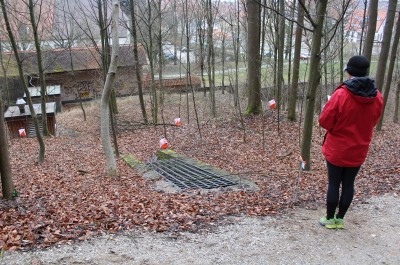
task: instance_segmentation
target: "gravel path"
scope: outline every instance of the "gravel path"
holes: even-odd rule
[[[28,252],[4,253],[0,260],[0,264],[14,265],[71,264],[97,264],[101,265],[116,264],[175,264],[188,264],[192,265],[217,264],[333,264],[400,264],[400,198],[396,193],[384,196],[372,198],[365,204],[353,204],[345,220],[346,229],[342,230],[329,230],[319,226],[317,222],[319,218],[325,212],[322,205],[318,210],[296,209],[292,212],[283,216],[259,218],[237,217],[230,218],[233,224],[218,227],[215,231],[204,234],[181,233],[177,234],[160,233],[156,234],[132,232],[128,234],[113,236],[105,236],[69,246],[65,245],[44,250]]]

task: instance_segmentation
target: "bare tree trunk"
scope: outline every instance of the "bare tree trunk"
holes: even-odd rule
[[[213,117],[215,118],[216,116],[216,110],[215,87],[215,56],[214,52],[213,33],[214,26],[212,8],[212,4],[211,0],[207,0],[207,5],[206,3],[207,8],[206,12],[207,20],[207,43],[208,53],[207,59],[208,69],[209,87],[210,93],[209,93],[211,101],[211,112]]]
[[[248,66],[247,73],[248,106],[245,112],[246,115],[253,114],[257,114],[261,113],[262,109],[261,100],[260,67],[260,6],[257,0],[247,0],[247,20],[248,22],[247,55]]]
[[[277,102],[277,110],[278,114],[277,125],[278,133],[280,130],[280,111],[282,107],[282,102],[283,78],[284,55],[285,53],[284,49],[285,45],[285,18],[283,14],[285,13],[285,1],[283,0],[279,0],[279,13],[281,14],[279,17],[279,23],[278,46],[278,71],[276,72],[277,82],[276,100]]]
[[[111,27],[112,35],[112,51],[111,60],[103,91],[101,101],[101,138],[102,144],[106,159],[107,165],[106,172],[108,176],[117,176],[117,172],[116,161],[112,149],[110,138],[110,114],[109,103],[114,83],[117,72],[118,61],[119,41],[118,33],[119,7],[119,0],[113,0],[112,17],[112,23]]]
[[[101,55],[102,61],[103,79],[105,83],[107,74],[108,76],[110,61],[110,49],[108,31],[108,15],[107,0],[97,0],[97,6],[98,10],[100,32],[102,51]],[[117,113],[117,104],[115,92],[112,85],[110,94],[109,103],[109,118],[114,144],[115,154],[119,157],[119,152],[116,133],[114,114]]]
[[[395,18],[396,10],[397,0],[389,0],[388,12],[387,13],[383,36],[382,40],[381,49],[379,56],[378,62],[375,79],[376,86],[382,93],[382,87],[384,83],[385,75],[386,68],[389,54],[392,36],[393,27]]]
[[[5,0],[0,0],[4,21],[6,26],[8,35],[14,54],[18,67],[19,76],[21,80],[23,87],[28,103],[29,108],[31,113],[32,120],[34,124],[36,136],[39,144],[39,149],[38,162],[41,163],[44,161],[45,151],[45,147],[43,139],[41,135],[37,118],[30,95],[27,84],[25,76],[23,71],[22,62],[19,57],[17,44],[15,40],[14,35],[11,28],[5,4]]]
[[[345,35],[344,37],[345,31],[345,23],[343,18],[340,24],[341,24],[340,44],[340,48],[339,55],[340,53],[339,65],[340,65],[339,69],[344,69],[344,43]],[[341,83],[344,79],[344,71],[340,71],[340,81]],[[344,12],[345,6],[345,1],[347,0],[343,0],[342,3],[342,12]]]
[[[7,69],[4,64],[3,57],[3,53],[1,51],[3,50],[3,46],[1,40],[0,42],[0,62],[2,70],[4,77],[4,87],[3,87],[6,92],[7,106],[9,106],[11,105],[9,91],[8,80]]]
[[[377,125],[377,129],[379,132],[382,128],[384,118],[384,114],[385,108],[386,108],[392,81],[393,73],[395,66],[397,54],[397,50],[399,42],[400,34],[400,16],[398,16],[396,27],[395,35],[393,39],[393,43],[391,49],[390,60],[387,74],[386,78],[386,82],[384,90],[383,100],[384,104],[381,116],[379,121]],[[396,12],[388,10],[390,11],[387,12],[392,12],[394,15],[395,13]]]
[[[272,12],[272,20],[273,22],[270,29],[273,35],[273,60],[274,58],[273,65],[273,74],[274,72],[273,78],[273,82],[272,89],[269,94],[272,94],[272,97],[276,97],[277,92],[276,89],[278,85],[277,79],[278,75],[278,53],[279,45],[278,40],[279,42],[279,35],[278,37],[279,31],[279,16],[276,12]],[[279,1],[273,1],[272,4],[272,8],[273,6],[274,10],[279,10]]]
[[[285,57],[288,61],[288,73],[287,77],[288,81],[287,82],[289,85],[291,82],[291,75],[292,65],[291,67],[292,61],[292,52],[293,44],[292,46],[293,41],[294,19],[294,15],[296,7],[296,1],[294,1],[291,5],[290,17],[291,21],[289,21],[289,30],[286,31],[286,38],[287,40],[285,50]],[[282,103],[284,103],[286,107],[288,102],[287,103],[288,98],[286,97],[285,101]],[[284,13],[284,8],[283,11]]]
[[[363,41],[365,29],[366,19],[367,3],[369,2],[366,0],[364,0],[364,6],[363,19],[361,29],[360,43],[359,52],[360,56],[362,53]],[[342,26],[344,25],[344,21],[341,22]],[[345,0],[343,0],[344,3]],[[344,68],[339,68],[342,69]]]
[[[81,94],[78,90],[77,88],[76,90],[75,90],[79,98],[79,104],[83,114],[84,121],[86,122],[87,119],[85,110],[83,105],[83,101],[81,95]],[[72,70],[73,73],[73,68],[71,68]]]
[[[378,5],[379,0],[371,0],[369,1],[368,12],[368,20],[367,33],[365,41],[363,53],[366,58],[370,61],[371,61],[373,47],[374,45],[375,34],[376,28],[377,19]]]
[[[8,200],[13,200],[14,184],[13,186],[12,172],[8,147],[8,144],[6,130],[6,126],[4,120],[4,106],[1,93],[0,94],[0,116],[1,114],[0,123],[0,170],[2,190],[3,197]]]
[[[161,0],[158,0],[157,5],[157,11],[158,13],[156,26],[157,24],[157,34],[156,38],[157,40],[158,56],[157,54],[158,60],[158,78],[159,98],[160,112],[163,126],[164,136],[165,137],[167,137],[167,133],[165,121],[164,116],[164,92],[165,94],[163,83],[163,59],[162,38],[162,21],[163,23],[161,10],[162,6]]]
[[[178,33],[178,26],[177,9],[177,0],[174,0],[173,3],[173,28],[174,44],[177,43]],[[174,60],[173,58],[174,65],[177,65],[177,52],[176,45],[174,45]],[[188,51],[189,53],[189,50]]]
[[[294,121],[296,118],[296,107],[298,88],[299,77],[300,61],[301,46],[302,38],[302,33],[303,29],[302,26],[304,22],[304,10],[300,4],[298,10],[297,24],[295,34],[295,44],[294,48],[293,71],[292,84],[290,89],[289,100],[288,112],[287,116],[288,120]]]
[[[265,48],[266,40],[265,42],[266,32],[266,23],[267,15],[266,0],[262,0],[261,10],[260,17],[261,26],[260,31],[261,29],[260,36],[260,52],[261,50],[260,57],[261,63],[263,63],[264,56],[265,52]]]
[[[322,102],[323,88],[327,89],[328,85],[328,77],[327,62],[328,62],[327,58],[329,50],[329,46],[327,46],[323,51],[321,54],[321,58],[323,58],[323,61],[320,68],[322,71],[321,76],[320,89],[317,89],[316,93],[315,106],[315,113],[320,114],[322,109]],[[329,29],[327,23],[324,23],[323,38],[324,44],[329,43],[329,39],[327,33]]]
[[[187,85],[191,88],[192,94],[192,99],[193,105],[196,121],[197,126],[200,138],[202,140],[202,136],[200,122],[198,114],[196,102],[195,97],[195,92],[191,79],[191,68],[190,59],[188,55],[186,58],[187,67],[186,74],[186,81]],[[186,44],[187,50],[189,53],[190,39],[190,30],[188,12],[188,0],[185,0],[184,5],[185,13],[184,18],[186,34]],[[189,102],[187,103],[188,111],[188,121],[189,119]],[[187,93],[187,99],[189,99],[189,95]]]
[[[131,21],[130,19],[131,25],[130,24],[131,29],[131,33],[133,41],[133,51],[135,60],[136,70],[136,76],[138,89],[138,93],[142,114],[144,123],[148,123],[147,115],[144,100],[143,94],[142,79],[141,73],[142,71],[141,66],[139,61],[138,42],[137,38],[136,19],[135,2],[134,0],[130,0],[130,7]]]
[[[195,93],[194,88],[192,83],[191,72],[190,56],[189,52],[190,42],[190,36],[189,13],[188,0],[185,0],[184,5],[184,12],[185,33],[186,37],[185,42],[187,52],[186,55],[186,84],[190,89],[192,92],[192,96],[194,115],[195,113],[197,129],[199,133],[200,139],[202,139],[202,138],[199,115],[197,110]],[[186,95],[187,103],[188,123],[189,121],[189,93],[187,92]]]
[[[204,42],[205,36],[205,31],[203,28],[203,23],[202,19],[198,19],[200,20],[197,23],[197,33],[199,41],[199,48],[200,56],[199,61],[200,67],[200,71],[202,83],[204,90],[204,96],[206,96],[206,92],[207,92],[206,88],[206,84],[204,74],[205,70],[204,68],[205,60],[204,56],[205,50],[204,52],[205,47]],[[187,13],[186,16],[188,16]]]
[[[396,92],[395,97],[395,110],[393,114],[393,122],[395,123],[399,123],[399,115],[400,113],[399,109],[400,101],[400,81],[398,81],[397,84]]]
[[[238,75],[239,71],[239,66],[240,46],[240,40],[239,42],[240,34],[240,3],[241,2],[237,1],[236,12],[237,10],[236,17],[237,21],[236,22],[236,35],[232,23],[232,33],[234,50],[235,64],[235,84],[233,93],[234,95],[234,106],[239,108],[240,110],[239,91],[239,79]]]
[[[38,35],[37,26],[40,20],[36,22],[34,11],[34,5],[33,0],[29,0],[28,5],[29,9],[30,21],[32,28],[33,33],[37,59],[38,63],[39,78],[40,86],[41,102],[41,106],[42,128],[43,136],[48,136],[49,132],[47,122],[46,98],[47,94],[45,79],[44,71],[43,67],[40,40]]]
[[[306,107],[304,120],[302,140],[301,147],[301,152],[302,160],[306,162],[305,169],[308,170],[310,169],[310,157],[312,134],[313,127],[314,121],[314,114],[316,91],[318,87],[320,81],[321,75],[319,67],[321,52],[320,50],[325,17],[326,13],[327,4],[327,0],[322,1],[318,1],[316,15],[317,19],[314,25],[314,30],[312,40],[311,56],[309,80],[308,86]]]
[[[222,46],[221,57],[222,78],[221,82],[222,88],[222,94],[225,94],[225,71],[226,49],[225,45],[226,41],[225,27],[223,27],[222,30],[223,34],[221,46]]]
[[[115,106],[116,108],[116,103],[115,92],[113,89],[111,93],[112,93],[109,104],[110,114],[110,123],[112,134],[114,146],[115,154],[118,158],[120,155],[118,145],[118,141],[116,129],[116,125],[114,115],[115,111],[118,111],[112,106]],[[112,104],[113,100],[114,97],[115,103],[115,104]]]
[[[106,14],[104,14],[103,10],[106,10],[105,4],[106,6],[106,0],[97,0],[97,5],[99,21],[100,34],[102,51],[101,57],[102,59],[103,73],[103,77],[104,81],[105,81],[108,71],[110,59],[109,56],[109,45],[107,25],[107,21]]]
[[[151,6],[151,0],[147,0],[148,12],[147,22],[148,26],[149,41],[148,48],[148,54],[150,67],[151,83],[152,106],[152,114],[153,124],[157,124],[158,116],[158,105],[157,92],[157,88],[155,82],[155,76],[154,61],[153,40],[153,28]]]

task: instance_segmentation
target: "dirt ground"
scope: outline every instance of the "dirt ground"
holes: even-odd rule
[[[225,225],[217,225],[211,232],[203,233],[154,233],[132,232],[119,235],[106,235],[77,244],[54,247],[48,249],[25,252],[4,253],[0,259],[0,264],[14,265],[87,264],[144,264],[148,265],[163,264],[269,264],[400,264],[400,198],[396,192],[382,196],[371,198],[363,204],[355,202],[350,209],[345,220],[345,230],[329,230],[318,225],[318,218],[324,214],[324,205],[318,205],[317,209],[295,208],[283,215],[259,218],[241,217],[230,217]]]
[[[58,116],[58,129],[64,128],[66,133],[48,140],[46,155],[53,158],[42,165],[36,164],[37,145],[33,140],[13,141],[12,149],[15,184],[21,192],[17,202],[23,211],[16,211],[12,208],[4,208],[0,216],[3,231],[0,235],[8,239],[18,236],[19,251],[9,252],[12,242],[0,253],[0,265],[76,265],[143,264],[150,265],[267,264],[400,264],[400,229],[399,142],[399,126],[391,123],[381,132],[375,134],[368,158],[357,178],[355,200],[345,219],[346,228],[342,230],[328,230],[318,224],[319,218],[325,214],[324,195],[326,188],[326,168],[320,150],[323,134],[316,125],[313,143],[313,170],[302,174],[301,185],[297,184],[299,161],[298,139],[301,131],[299,123],[280,122],[279,133],[276,128],[277,115],[271,111],[262,117],[250,117],[245,120],[247,140],[243,140],[243,131],[229,95],[220,95],[218,106],[223,106],[221,118],[211,119],[206,98],[199,94],[202,105],[199,110],[203,139],[199,145],[199,132],[193,121],[179,127],[167,126],[171,150],[257,183],[259,190],[255,192],[188,193],[172,194],[160,192],[153,187],[154,181],[143,178],[120,160],[120,179],[101,178],[105,165],[98,132],[94,129],[100,124],[97,105],[87,109],[87,121],[83,123],[81,110],[71,109]],[[128,97],[119,114],[120,135],[118,140],[121,154],[133,154],[139,161],[146,162],[156,153],[164,128],[160,126],[143,126],[140,122],[139,102],[133,104]],[[170,124],[179,112],[176,98],[171,98],[164,112]],[[81,224],[86,221],[97,235],[80,238],[88,230],[75,228],[75,223]],[[61,240],[63,235],[72,235],[72,240]],[[23,245],[28,237],[32,239],[31,246]],[[296,194],[297,207],[291,208]],[[82,201],[76,194],[87,194]],[[126,231],[119,234],[108,234],[116,231]],[[53,240],[47,246],[44,239]],[[124,229],[116,230],[122,223]],[[169,231],[165,232],[142,232],[146,231]]]

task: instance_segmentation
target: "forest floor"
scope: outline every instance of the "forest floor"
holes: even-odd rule
[[[217,98],[217,118],[211,118],[208,99],[199,96],[196,100],[196,114],[192,102],[187,109],[186,96],[167,95],[164,102],[163,119],[167,125],[148,126],[143,124],[137,98],[126,98],[121,100],[117,117],[118,145],[121,156],[130,154],[144,163],[153,159],[159,147],[160,136],[166,135],[171,149],[180,154],[199,160],[256,184],[257,190],[243,184],[233,188],[221,188],[209,191],[197,190],[168,192],[158,189],[157,180],[144,178],[121,159],[117,160],[119,175],[116,179],[105,176],[105,163],[99,136],[100,113],[97,103],[90,103],[85,107],[87,118],[85,122],[80,108],[69,108],[57,116],[58,137],[46,138],[46,161],[41,164],[36,163],[38,148],[35,138],[12,139],[10,149],[15,187],[19,195],[14,202],[0,201],[0,264],[266,264],[343,264],[347,263],[380,264],[398,264],[400,260],[399,226],[400,124],[385,123],[382,131],[375,132],[368,157],[357,178],[354,202],[346,220],[346,230],[331,231],[317,225],[317,221],[324,213],[324,199],[327,182],[324,162],[320,149],[324,132],[315,123],[311,154],[311,171],[300,171],[299,137],[301,122],[287,122],[282,114],[279,120],[276,110],[266,110],[263,116],[240,118],[230,94],[219,94]],[[173,126],[174,118],[181,116],[183,126]]]

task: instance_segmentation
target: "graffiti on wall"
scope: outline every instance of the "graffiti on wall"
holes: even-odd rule
[[[85,81],[80,81],[76,82],[71,86],[65,86],[64,89],[65,96],[69,98],[74,96],[74,99],[80,99],[78,98],[84,99],[92,97],[97,97],[98,93],[95,88],[94,83],[93,81],[89,81],[83,80]]]
[[[75,80],[69,80],[63,85],[62,92],[63,100],[70,100],[89,99],[93,99],[100,98],[103,87],[103,80],[95,78],[93,79],[82,79]],[[123,96],[128,95],[132,93],[129,89],[130,82],[125,78],[121,78],[116,79],[113,85],[113,88],[117,96]]]

